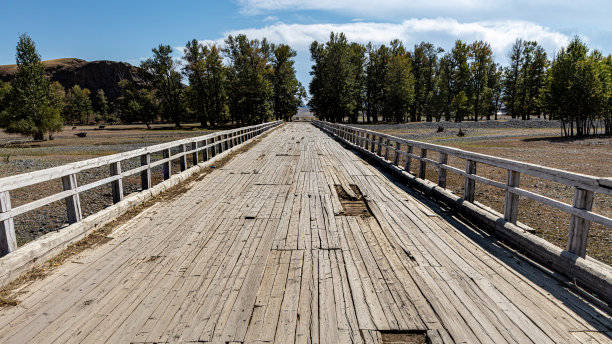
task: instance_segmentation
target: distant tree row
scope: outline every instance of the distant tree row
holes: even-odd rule
[[[159,115],[178,126],[187,121],[198,121],[204,126],[215,126],[231,122],[237,125],[246,125],[268,121],[273,118],[288,120],[296,113],[305,95],[304,87],[297,81],[293,59],[296,55],[295,51],[285,44],[272,44],[265,40],[250,40],[244,35],[227,37],[224,48],[204,45],[194,39],[186,44],[181,69],[178,62],[171,57],[172,49],[166,44],[153,49],[153,56],[141,63],[140,70],[147,86],[139,90],[127,81],[121,82],[122,96],[118,99],[122,120],[150,123]],[[188,86],[182,85],[183,76],[188,82]]]
[[[529,119],[534,116],[560,120],[567,135],[597,133],[597,128],[603,126],[605,134],[612,134],[611,56],[604,57],[599,51],[588,52],[587,46],[576,37],[549,62],[545,50],[535,41],[516,40],[509,53],[510,65],[504,68],[494,61],[490,44],[479,40],[470,44],[457,40],[449,52],[425,42],[415,45],[413,50],[407,50],[400,40],[392,40],[389,45],[374,46],[348,42],[344,34],[331,34],[327,43],[312,42],[310,49],[312,64],[309,107],[319,118],[336,122],[348,121],[354,123],[360,120],[371,122],[384,121],[389,122],[453,120],[459,122],[466,120],[495,119],[502,108],[513,118]]]
[[[217,126],[232,122],[237,125],[246,125],[264,122],[273,118],[287,120],[296,113],[305,96],[305,90],[296,78],[293,58],[297,53],[286,44],[272,44],[265,40],[249,40],[245,35],[228,36],[223,49],[215,45],[207,46],[193,40],[187,43],[182,61],[174,60],[170,46],[162,45],[153,49],[153,56],[141,63],[139,71],[145,82],[145,88],[123,79],[119,84],[121,95],[114,104],[110,104],[102,89],[93,94],[86,88],[75,86],[66,91],[58,82],[50,83],[44,72],[44,66],[33,41],[26,33],[19,37],[16,56],[18,71],[12,83],[0,82],[0,127],[11,133],[17,133],[32,137],[36,140],[49,139],[66,124],[87,124],[93,121],[111,123],[120,120],[127,123],[140,122],[149,125],[161,118],[178,126],[182,123],[197,121],[204,126]]]

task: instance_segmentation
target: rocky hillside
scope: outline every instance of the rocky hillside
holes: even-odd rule
[[[87,88],[93,93],[97,92],[99,89],[103,89],[108,99],[113,101],[121,94],[117,84],[120,80],[127,79],[133,81],[138,85],[142,85],[143,81],[139,76],[137,72],[138,68],[124,62],[106,61],[107,60],[89,62],[84,60],[73,58],[58,59],[43,61],[45,68],[45,72],[49,76],[51,81],[57,81],[67,89],[77,85],[83,88]],[[5,65],[0,67],[0,80],[7,81],[11,81],[18,70],[16,65]]]

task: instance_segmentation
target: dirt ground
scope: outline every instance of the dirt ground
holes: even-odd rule
[[[612,137],[592,137],[583,139],[559,137],[559,128],[470,128],[468,123],[461,130],[466,134],[463,138],[457,136],[458,128],[446,128],[444,132],[438,133],[436,129],[405,126],[399,128],[387,125],[381,126],[368,126],[369,129],[384,132],[392,135],[454,147],[474,152],[556,168],[574,172],[602,177],[612,177]],[[562,248],[566,248],[570,216],[561,211],[524,198],[520,198],[518,220],[528,225],[536,230],[535,234]],[[520,181],[521,188],[571,204],[575,188],[522,174]],[[587,254],[612,266],[612,229],[592,222],[589,234]],[[477,182],[475,200],[502,213],[506,195],[502,190]],[[612,218],[612,196],[596,194],[593,207],[594,212]],[[478,163],[477,174],[501,182],[506,182],[506,170]],[[464,178],[448,171],[447,187],[455,193],[462,195],[464,186]],[[454,167],[465,169],[465,160],[449,158],[449,163]],[[428,166],[427,179],[437,182],[437,169]],[[439,156],[435,153],[428,157],[437,160]],[[416,173],[417,164],[413,163],[411,170]],[[421,153],[416,149],[415,154]]]

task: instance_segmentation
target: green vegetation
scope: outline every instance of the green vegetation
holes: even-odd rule
[[[52,133],[61,130],[63,125],[60,102],[50,85],[49,80],[45,77],[43,64],[32,39],[26,34],[22,34],[17,45],[16,59],[18,72],[12,84],[8,89],[8,93],[2,97],[4,105],[0,115],[0,124],[7,132],[20,134],[32,137],[36,140],[43,140],[46,134],[52,135]],[[7,87],[3,87],[4,93]]]
[[[528,120],[534,117],[560,120],[566,136],[596,134],[602,126],[606,135],[612,134],[612,57],[595,50],[589,54],[587,45],[576,38],[550,62],[543,48],[534,41],[516,40],[509,53],[510,65],[504,68],[494,61],[490,43],[477,41],[470,44],[457,40],[449,52],[426,42],[417,43],[410,52],[398,40],[376,47],[370,43],[365,46],[348,42],[343,33],[331,33],[328,43],[313,42],[310,49],[313,64],[311,74],[313,78],[310,84],[310,108],[322,120],[356,123],[361,113],[364,122],[394,122],[443,120],[461,122],[467,120],[495,119],[502,108],[513,118]]]

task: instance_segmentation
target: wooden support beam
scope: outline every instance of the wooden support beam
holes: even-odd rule
[[[448,156],[447,154],[443,152],[439,152],[439,156],[438,175],[438,185],[443,188],[446,188],[447,170],[443,168],[443,165],[446,165],[448,160]]]
[[[377,155],[380,156],[382,155],[382,144],[383,138],[381,137],[379,137],[378,140]]]
[[[519,195],[506,190],[505,204],[504,211],[504,220],[512,223],[516,225],[517,219],[518,209]],[[507,186],[512,187],[519,187],[520,173],[516,171],[508,170],[507,173]]]
[[[197,150],[198,146],[198,142],[196,141],[191,143],[191,150],[195,150],[192,154],[192,162],[194,166],[197,165],[198,165],[199,161],[198,151]]]
[[[79,195],[77,192],[75,195],[69,196],[65,198],[68,220],[69,224],[72,224],[82,220],[82,214]],[[66,176],[62,177],[63,191],[72,190],[78,188],[77,183],[76,174],[71,174]]]
[[[404,169],[406,172],[410,173],[411,166],[411,162],[412,158],[411,156],[413,153],[413,146],[408,145],[407,147],[406,154],[407,152],[406,157]]]
[[[17,249],[17,244],[14,226],[14,222],[13,218],[8,218],[0,222],[0,256],[3,256]],[[9,192],[5,191],[6,192],[0,192],[0,213],[10,212],[11,208],[11,204]]]
[[[570,227],[567,247],[567,251],[575,254],[583,258],[586,256],[586,250],[588,234],[590,225],[590,221],[574,215],[570,216]],[[574,208],[590,211],[592,208],[594,197],[594,192],[578,188],[575,188],[573,203]]]
[[[148,168],[140,172],[141,178],[141,186],[142,190],[146,190],[150,188],[151,188],[151,169],[149,166]],[[151,162],[151,154],[145,154],[141,156],[141,166],[148,166]]]
[[[171,161],[166,161],[168,162],[163,163],[163,170],[164,180],[166,180],[170,178],[171,174]],[[162,151],[163,157],[163,159],[165,159],[169,158],[171,154],[171,150],[168,148],[169,149],[165,149]]]
[[[420,160],[418,172],[418,178],[425,179],[426,177],[426,163],[425,158],[427,158],[427,149],[421,148],[420,156]]]
[[[119,179],[111,182],[112,195],[113,199],[113,203],[117,203],[123,200],[123,187],[122,180],[120,177]],[[120,162],[115,162],[110,164],[110,175],[112,176],[121,175],[121,166]]]
[[[475,184],[475,180],[474,180],[467,177],[465,178],[464,195],[464,199],[469,202],[474,202]],[[472,160],[467,160],[466,163],[466,173],[469,174],[476,174],[476,162]]]
[[[363,147],[367,150],[369,150],[370,142],[369,143],[370,138],[370,134],[368,133],[366,133],[365,147]]]

